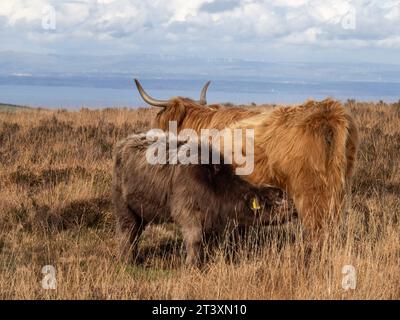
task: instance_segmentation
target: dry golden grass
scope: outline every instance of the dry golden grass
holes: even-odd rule
[[[305,264],[301,225],[297,222],[265,230],[261,245],[250,239],[239,251],[234,263],[219,250],[202,270],[184,268],[182,239],[173,225],[149,227],[142,238],[140,248],[146,259],[144,265],[132,266],[119,263],[117,245],[114,235],[114,222],[110,200],[110,188],[113,145],[120,139],[131,133],[147,129],[155,111],[142,110],[109,109],[98,111],[82,110],[78,112],[35,110],[0,111],[0,298],[7,299],[267,299],[400,299],[400,293],[400,105],[357,103],[349,102],[360,126],[362,144],[353,188],[351,209],[340,225],[332,226],[320,252],[314,251]],[[355,290],[342,290],[342,266],[352,264],[357,270],[357,286]],[[52,265],[56,268],[57,290],[44,290],[40,284],[43,277],[41,270],[44,265]]]

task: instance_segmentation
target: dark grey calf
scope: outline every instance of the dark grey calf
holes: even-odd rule
[[[122,239],[124,253],[131,259],[135,256],[135,247],[142,231],[150,223],[176,222],[181,229],[187,249],[186,264],[199,264],[203,255],[203,241],[221,236],[224,232],[233,228],[243,229],[258,222],[266,224],[270,223],[272,218],[271,213],[273,204],[282,199],[282,192],[272,188],[256,189],[235,175],[231,166],[222,164],[218,165],[209,164],[187,165],[177,164],[173,165],[149,164],[146,158],[146,151],[153,141],[148,141],[144,135],[133,135],[118,143],[115,150],[114,159],[113,184],[113,199],[117,221],[117,229]],[[178,141],[178,149],[182,148],[182,142]]]

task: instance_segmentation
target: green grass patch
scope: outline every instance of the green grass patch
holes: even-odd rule
[[[126,265],[122,267],[121,266],[121,271],[123,271],[136,278],[136,279],[140,279],[149,281],[153,281],[167,278],[178,275],[180,272],[180,270],[174,269],[165,269],[153,268],[144,266],[132,265]]]
[[[11,104],[0,103],[0,111],[14,111],[24,109],[30,109],[30,107],[17,105]]]

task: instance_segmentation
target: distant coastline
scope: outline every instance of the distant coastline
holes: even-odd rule
[[[18,81],[5,81],[4,77],[0,77],[0,101],[4,104],[35,107],[76,109],[83,107],[95,108],[110,107],[139,107],[144,105],[134,86],[132,78],[114,78],[106,79],[102,78],[78,77],[49,78],[45,77],[18,77]],[[208,103],[223,103],[230,102],[236,104],[266,103],[285,104],[300,103],[308,99],[322,99],[330,97],[343,101],[354,99],[361,101],[380,102],[378,101],[397,102],[400,98],[400,82],[341,81],[269,81],[215,80],[211,78],[212,82],[208,92]],[[167,99],[174,96],[183,96],[197,99],[201,88],[208,78],[201,80],[175,79],[144,79],[142,81],[147,90],[154,96],[161,99]]]
[[[298,62],[256,61],[241,59],[169,56],[154,54],[92,55],[40,54],[9,52],[0,52],[0,101],[4,103],[50,108],[67,108],[136,107],[144,106],[133,83],[133,78],[139,78],[151,94],[162,99],[178,95],[197,98],[200,89],[207,80],[212,80],[208,93],[208,102],[231,102],[235,104],[268,103],[282,104],[299,103],[309,98],[320,99],[331,97],[344,101],[348,99],[355,99],[359,101],[374,101],[397,102],[400,97],[400,64],[320,62]]]

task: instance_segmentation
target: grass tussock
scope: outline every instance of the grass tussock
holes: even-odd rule
[[[145,261],[137,265],[127,265],[120,262],[110,199],[110,189],[113,145],[119,140],[132,133],[147,130],[155,111],[147,110],[108,109],[92,111],[85,109],[75,112],[27,109],[10,111],[4,108],[0,113],[0,299],[7,299],[214,299],[400,299],[400,108],[398,104],[374,103],[358,103],[350,100],[348,103],[360,126],[361,146],[352,192],[352,200],[349,212],[343,216],[341,224],[332,226],[320,249],[307,256],[300,225],[297,221],[277,227],[268,227],[242,243],[233,258],[225,253],[224,244],[211,256],[211,260],[201,269],[188,269],[183,264],[184,247],[181,238],[174,225],[154,226],[147,229],[140,242],[140,253]],[[43,277],[41,270],[44,265],[52,265],[56,268],[57,289],[44,291],[41,284]],[[342,268],[346,265],[353,265],[357,272],[356,289],[345,291],[342,287]]]

